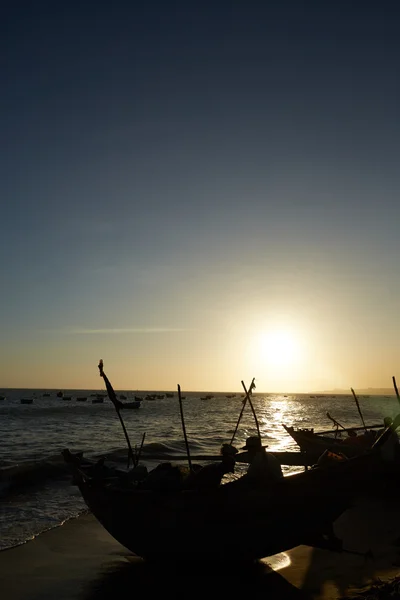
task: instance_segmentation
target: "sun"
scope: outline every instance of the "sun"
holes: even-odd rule
[[[258,333],[255,350],[259,358],[265,366],[280,367],[287,367],[295,364],[301,356],[301,344],[295,333],[287,329],[279,329]]]

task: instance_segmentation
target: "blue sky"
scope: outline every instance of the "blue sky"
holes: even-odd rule
[[[78,2],[39,2],[9,5],[1,22],[2,84],[0,122],[3,144],[1,167],[2,233],[0,237],[2,285],[0,387],[99,387],[96,363],[101,356],[115,387],[134,389],[167,389],[240,390],[240,380],[256,378],[262,391],[303,391],[341,387],[389,386],[399,364],[398,284],[399,160],[399,10],[394,2],[344,2],[201,2]]]

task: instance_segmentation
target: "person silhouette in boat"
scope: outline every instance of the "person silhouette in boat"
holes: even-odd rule
[[[261,438],[257,436],[252,436],[247,438],[245,446],[242,447],[242,450],[246,450],[246,453],[249,464],[246,476],[247,481],[258,486],[268,485],[278,480],[283,477],[281,466],[279,462],[274,455],[264,449],[268,446],[263,446],[262,443]],[[244,455],[242,452],[237,458]]]
[[[220,452],[222,457],[221,462],[209,464],[204,466],[195,472],[192,472],[187,478],[184,484],[184,488],[199,491],[216,489],[220,484],[225,474],[234,473],[235,467],[235,456],[238,452],[237,448],[227,443],[222,445]]]
[[[340,442],[344,445],[355,446],[360,446],[367,445],[367,442],[364,435],[363,434],[359,435],[354,429],[350,429],[348,432],[348,436],[342,440]]]

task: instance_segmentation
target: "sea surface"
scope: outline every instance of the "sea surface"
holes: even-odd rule
[[[32,390],[0,389],[0,395],[5,397],[0,403],[0,550],[20,544],[86,510],[78,489],[72,482],[61,456],[61,451],[67,447],[73,452],[81,451],[87,459],[106,457],[106,463],[124,468],[127,462],[127,447],[122,428],[112,402],[106,397],[103,403],[92,403],[97,393],[105,394],[104,390],[64,390],[64,396],[71,400],[56,397],[58,390]],[[344,395],[274,394],[265,395],[257,393],[252,398],[264,442],[271,451],[298,451],[296,444],[283,428],[282,424],[313,428],[317,431],[333,429],[327,413],[347,427],[361,426],[361,420],[353,397]],[[178,395],[176,390],[170,398],[162,392],[147,391],[135,392],[119,390],[116,395],[124,394],[132,401],[135,395],[144,398],[139,409],[122,411],[123,417],[132,445],[139,447],[145,434],[141,463],[150,469],[158,462],[150,459],[151,454],[181,457],[186,453]],[[191,455],[218,454],[222,443],[230,441],[243,405],[243,394],[237,393],[232,399],[228,393],[182,392],[183,414]],[[383,422],[385,416],[394,417],[400,410],[396,396],[359,396],[360,406],[365,422],[372,425]],[[247,403],[233,443],[240,449],[248,436],[256,433],[253,414]],[[282,467],[286,477],[302,467]],[[239,464],[233,477],[238,477],[244,472],[245,466]],[[146,399],[146,395],[165,395],[162,399]],[[32,404],[22,404],[20,399],[33,398]],[[77,397],[86,397],[87,401],[77,401]],[[205,395],[214,396],[205,400]]]

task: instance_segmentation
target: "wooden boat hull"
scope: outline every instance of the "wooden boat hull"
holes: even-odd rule
[[[75,469],[75,477],[86,504],[98,520],[113,537],[135,554],[148,559],[162,559],[168,557],[182,559],[229,559],[242,560],[263,558],[290,549],[300,544],[319,545],[324,533],[330,530],[332,524],[352,503],[356,496],[373,485],[382,468],[381,462],[377,454],[370,454],[338,463],[323,469],[316,469],[284,478],[272,488],[262,490],[249,488],[244,479],[223,485],[213,492],[176,491],[156,492],[148,490],[132,489],[109,483],[105,480],[87,478],[79,469]]]
[[[361,445],[356,445],[346,444],[345,440],[340,440],[330,437],[318,434],[310,430],[302,429],[297,429],[283,425],[285,429],[298,445],[301,451],[309,453],[314,455],[316,459],[326,450],[345,454],[348,458],[357,456],[369,450],[374,440],[372,438],[370,444]]]

